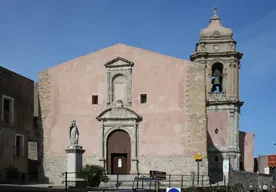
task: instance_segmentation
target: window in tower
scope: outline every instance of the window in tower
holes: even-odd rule
[[[222,92],[223,88],[222,86],[223,78],[223,65],[220,63],[215,63],[214,65],[213,63],[212,70],[212,81],[211,79],[212,87],[211,92],[215,93],[219,93]]]

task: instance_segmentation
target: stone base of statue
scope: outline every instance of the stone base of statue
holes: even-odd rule
[[[67,186],[76,187],[84,187],[86,182],[81,178],[79,178],[78,174],[82,168],[83,166],[83,154],[85,151],[81,146],[75,145],[77,146],[70,146],[65,150],[67,154]]]

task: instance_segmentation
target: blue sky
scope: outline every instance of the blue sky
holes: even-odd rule
[[[246,102],[242,108],[240,126],[241,130],[255,133],[255,155],[269,154],[276,153],[276,147],[272,144],[276,142],[275,134],[276,106],[274,98],[276,93],[275,75],[276,69],[275,57],[276,53],[276,27],[275,23],[276,13],[276,0],[270,0],[259,1],[223,0],[212,1],[200,0],[142,0],[138,1],[120,0],[23,0],[0,0],[0,65],[37,81],[37,72],[60,63],[109,46],[120,42],[126,44],[185,59],[189,59],[199,38],[199,33],[201,29],[207,26],[212,15],[212,8],[216,7],[224,25],[234,30],[234,37],[238,43],[238,49],[245,54],[241,63],[241,99]]]

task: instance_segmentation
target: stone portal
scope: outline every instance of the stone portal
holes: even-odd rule
[[[139,122],[142,121],[142,117],[141,117],[131,109],[116,105],[111,108],[104,110],[97,118],[98,122],[99,120],[102,133],[101,134],[101,157],[99,160],[103,162],[103,165],[108,173],[117,173],[122,174],[137,173],[138,171],[139,142]]]

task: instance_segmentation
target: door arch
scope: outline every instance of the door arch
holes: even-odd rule
[[[108,173],[111,174],[129,174],[131,169],[131,139],[129,135],[126,131],[122,130],[114,130],[108,135],[107,142],[107,165]]]

